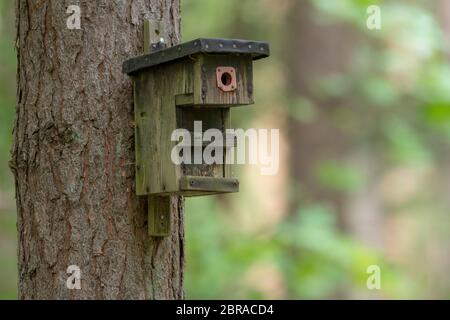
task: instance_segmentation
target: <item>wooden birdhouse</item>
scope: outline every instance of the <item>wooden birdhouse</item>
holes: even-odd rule
[[[203,133],[209,129],[219,129],[223,134],[223,142],[220,146],[225,149],[234,147],[234,138],[226,135],[226,129],[231,128],[230,115],[230,107],[254,104],[253,61],[269,56],[269,45],[265,42],[225,39],[199,39],[167,48],[153,43],[150,53],[127,60],[123,65],[123,71],[134,78],[134,87],[136,171],[136,195],[151,195],[164,196],[175,194],[186,196],[195,196],[235,192],[239,191],[239,181],[231,175],[231,167],[226,158],[228,152],[223,152],[223,163],[178,163],[173,161],[173,150],[180,143],[171,139],[175,129],[183,129],[191,134],[193,153],[202,151],[208,145],[201,138]],[[197,123],[201,123],[201,132],[195,132]]]

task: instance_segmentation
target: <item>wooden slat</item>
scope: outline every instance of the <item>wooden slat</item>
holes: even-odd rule
[[[198,191],[217,192],[224,193],[239,192],[239,183],[238,179],[228,178],[230,179],[222,178],[205,177],[189,176],[185,176],[180,179],[180,186],[181,190],[186,191]]]
[[[148,231],[151,236],[159,237],[168,236],[170,233],[171,223],[170,200],[170,196],[163,197],[150,195],[148,198]]]
[[[181,94],[176,96],[176,105],[179,106],[192,106],[194,102],[194,95],[191,93],[187,93],[189,94]]]

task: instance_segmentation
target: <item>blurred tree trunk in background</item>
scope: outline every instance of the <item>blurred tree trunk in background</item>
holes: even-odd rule
[[[143,51],[143,19],[152,18],[163,20],[168,33],[166,40],[169,45],[179,42],[179,0],[137,0],[128,2],[100,1],[38,1],[16,0],[18,74],[17,79],[17,111],[11,165],[16,181],[19,245],[18,255],[19,275],[19,299],[61,298],[66,299],[116,299],[120,298],[151,299],[175,299],[183,297],[183,199],[178,199],[172,203],[172,236],[160,240],[148,237],[146,203],[137,198],[134,191],[134,141],[132,92],[131,79],[121,72],[122,61]],[[81,3],[81,30],[69,30],[66,26],[68,5]],[[81,290],[70,290],[66,287],[67,267],[75,264],[81,268]]]
[[[338,158],[349,149],[346,136],[336,128],[333,118],[341,108],[345,108],[342,101],[334,99],[322,99],[317,93],[317,84],[320,79],[347,71],[350,67],[354,43],[350,29],[346,29],[342,24],[330,25],[319,25],[314,19],[318,14],[307,0],[297,1],[291,13],[289,21],[291,33],[288,37],[289,41],[286,48],[289,71],[289,88],[291,96],[295,99],[300,96],[313,102],[313,117],[305,121],[298,121],[292,118],[290,128],[291,132],[290,136],[292,145],[291,152],[292,173],[296,181],[300,183],[308,198],[299,200],[309,200],[333,204],[338,209],[338,213],[342,212],[345,198],[340,194],[329,190],[320,183],[315,175],[319,162]],[[293,205],[299,206],[301,202]]]
[[[303,121],[291,118],[290,128],[291,132],[291,169],[294,179],[299,182],[302,196],[296,198],[297,203],[293,203],[293,213],[300,206],[310,203],[324,203],[333,207],[340,229],[371,246],[380,247],[383,242],[383,216],[376,188],[378,180],[379,168],[377,157],[365,148],[361,148],[353,142],[359,138],[348,134],[342,126],[346,116],[352,113],[366,114],[366,110],[350,97],[334,96],[327,96],[320,87],[320,82],[331,78],[336,75],[349,73],[355,62],[355,54],[359,39],[351,25],[347,26],[343,23],[318,22],[318,13],[308,0],[297,1],[289,20],[289,41],[286,48],[290,83],[289,91],[293,100],[301,97],[313,105],[312,116]],[[346,190],[339,190],[323,184],[319,177],[320,166],[329,162],[348,167],[364,174],[365,182],[361,189],[349,195]],[[347,290],[335,293],[340,297],[352,297],[352,292]]]

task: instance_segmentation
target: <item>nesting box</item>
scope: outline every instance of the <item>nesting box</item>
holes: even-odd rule
[[[164,196],[172,194],[191,196],[235,192],[239,191],[239,181],[231,176],[231,166],[226,159],[221,163],[179,164],[172,162],[171,153],[177,142],[170,139],[175,129],[185,129],[194,134],[194,123],[201,120],[203,132],[212,128],[219,129],[226,138],[226,129],[231,129],[230,114],[231,107],[253,104],[253,60],[269,56],[269,45],[264,42],[224,39],[199,39],[168,48],[157,48],[148,54],[130,59],[124,62],[123,71],[134,78],[135,125],[136,125],[135,145],[136,155],[136,191],[138,195],[153,195]],[[223,148],[234,147],[228,143],[234,139],[224,139]],[[223,152],[224,158],[228,152]]]

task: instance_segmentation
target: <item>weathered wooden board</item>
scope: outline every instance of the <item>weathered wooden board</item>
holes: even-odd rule
[[[148,230],[150,235],[158,237],[170,235],[171,222],[170,219],[171,216],[170,211],[170,196],[163,196],[165,197],[150,195],[148,197]]]
[[[180,180],[180,186],[181,190],[186,191],[216,192],[224,193],[237,192],[239,191],[239,182],[237,179],[229,178],[230,179],[224,178],[202,177],[194,176],[183,176]]]
[[[135,79],[135,111],[136,133],[136,189],[138,195],[167,193],[179,191],[180,168],[171,161],[171,151],[177,142],[171,142],[171,134],[177,127],[175,97],[187,91],[192,91],[192,64],[180,60],[171,64],[157,66],[139,74]]]

